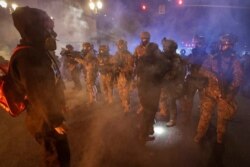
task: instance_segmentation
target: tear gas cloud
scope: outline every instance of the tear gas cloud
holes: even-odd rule
[[[168,38],[172,38],[178,42],[180,48],[185,47],[182,43],[191,43],[192,37],[196,34],[204,35],[207,40],[207,44],[219,39],[219,36],[224,33],[231,33],[235,34],[238,38],[238,45],[240,49],[245,49],[246,45],[249,46],[249,40],[245,37],[250,35],[249,29],[250,23],[247,18],[250,12],[250,8],[246,6],[250,6],[250,2],[246,1],[237,0],[231,1],[226,0],[212,1],[198,1],[185,1],[185,6],[178,6],[174,5],[167,7],[166,11],[166,15],[157,15],[158,10],[156,8],[154,12],[149,11],[142,13],[138,7],[139,11],[132,14],[130,12],[130,22],[135,23],[133,31],[126,31],[129,33],[126,35],[129,41],[130,49],[134,50],[134,44],[139,41],[135,38],[139,38],[138,34],[142,31],[146,30],[150,32],[152,37],[151,40],[157,42],[160,46],[161,40],[164,36]],[[123,13],[123,16],[127,15],[126,8],[125,11],[123,6],[115,12],[115,20],[123,20],[122,14],[117,14],[117,12]],[[116,28],[120,21],[114,23]],[[130,3],[127,1],[122,3],[124,7],[124,3]],[[127,29],[121,26],[120,29]],[[127,25],[131,28],[131,23]],[[149,0],[147,4],[151,5]],[[196,6],[192,6],[192,4],[197,4]],[[141,17],[138,17],[138,12]],[[128,27],[127,30],[131,30]],[[122,5],[119,4],[118,7]]]
[[[113,54],[115,50],[115,41],[121,38],[127,39],[129,50],[133,52],[136,46],[140,43],[139,34],[143,31],[149,31],[151,34],[151,41],[157,42],[159,45],[163,37],[171,38],[177,41],[181,48],[181,42],[191,42],[192,38],[194,34],[200,34],[205,35],[209,42],[217,39],[220,34],[226,32],[233,33],[237,35],[241,44],[243,41],[250,42],[244,37],[249,36],[249,28],[246,23],[249,10],[244,9],[224,8],[186,7],[188,8],[172,7],[168,8],[166,15],[158,17],[157,13],[140,13],[139,9],[135,7],[135,11],[130,8],[134,5],[134,1],[127,1],[107,0],[114,6],[108,7],[113,10],[108,12],[105,17],[105,13],[100,13],[104,16],[98,16],[97,21],[101,21],[98,31],[108,34],[112,34],[112,40],[108,41]],[[143,161],[150,158],[145,158],[141,152],[136,152],[137,145],[133,143],[129,143],[133,134],[129,136],[124,134],[130,134],[135,125],[131,124],[132,120],[125,120],[121,115],[120,107],[111,109],[109,105],[98,110],[94,109],[89,111],[96,114],[95,119],[90,119],[90,123],[82,129],[74,126],[80,123],[86,117],[81,117],[81,111],[70,116],[72,120],[70,126],[72,131],[78,131],[79,133],[73,135],[69,134],[72,150],[75,166],[88,166],[92,167],[99,166],[107,154],[110,155],[123,156],[120,153],[126,149],[126,157],[120,157],[124,159],[124,163],[129,163],[125,159],[131,160],[131,157],[138,161]],[[58,35],[58,51],[68,43],[72,44],[77,50],[81,49],[82,42],[90,40],[92,41],[96,31],[96,26],[93,22],[93,18],[85,15],[85,11],[81,6],[64,4],[63,1],[54,1],[46,5],[39,6],[33,3],[27,4],[31,7],[38,7],[47,11],[55,20],[55,30]],[[10,51],[17,43],[19,36],[14,28],[9,14],[0,23],[1,27],[0,32],[2,40],[0,43],[0,54],[8,55]],[[224,5],[231,5],[228,0],[206,1],[197,1],[193,0],[192,3],[207,3],[217,2]],[[70,94],[78,97],[72,104],[82,105],[84,100],[81,96],[84,94],[81,90],[78,94]],[[105,132],[116,133],[117,136],[114,135],[104,134]],[[234,1],[236,5],[243,1]],[[76,149],[82,151],[76,155]],[[117,120],[115,125],[111,122]],[[102,27],[103,24],[109,28]],[[108,157],[111,161],[113,157]],[[130,145],[132,149],[128,150]]]
[[[97,45],[93,37],[96,37],[96,25],[99,32],[106,34],[110,34],[113,38],[107,42],[104,40],[98,43],[108,43],[111,48],[111,52],[115,52],[115,41],[121,38],[127,39],[129,48],[132,52],[136,46],[140,43],[139,36],[140,32],[148,30],[151,34],[151,40],[160,44],[162,37],[172,38],[177,41],[180,49],[184,47],[182,43],[191,43],[192,37],[196,34],[200,34],[206,36],[208,43],[218,39],[219,35],[223,33],[232,33],[238,36],[239,41],[238,45],[245,46],[250,42],[245,37],[250,35],[249,30],[249,22],[247,18],[250,12],[247,6],[250,2],[242,0],[222,0],[214,1],[202,0],[204,1],[188,0],[184,1],[184,6],[176,6],[175,1],[158,1],[166,4],[166,15],[158,15],[158,3],[147,0],[143,1],[120,1],[110,0],[105,1],[104,10],[100,12],[97,16],[93,16],[85,10],[87,7],[81,4],[75,5],[67,4],[62,1],[52,1],[48,3],[36,4],[31,1],[25,1],[29,4],[22,3],[33,7],[38,7],[47,11],[55,20],[55,29],[58,35],[58,51],[68,43],[72,44],[78,51],[81,47],[82,42],[86,41],[90,41]],[[5,34],[5,40],[1,42],[5,44],[10,48],[14,46],[17,42],[18,36],[16,31],[13,27],[12,22],[8,21],[8,23],[0,23],[6,25],[1,27],[1,34]],[[140,6],[140,2],[146,2],[149,6],[147,11],[141,11]],[[99,23],[95,24],[95,18]],[[238,8],[240,6],[245,8]],[[12,27],[10,30],[8,27]]]

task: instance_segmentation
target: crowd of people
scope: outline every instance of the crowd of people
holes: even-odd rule
[[[186,121],[190,120],[194,101],[195,94],[198,93],[200,101],[200,118],[197,129],[197,133],[193,141],[199,143],[206,133],[213,112],[216,107],[217,111],[217,142],[222,143],[226,128],[227,122],[231,119],[237,109],[235,97],[244,80],[243,73],[246,68],[246,61],[241,62],[234,50],[234,46],[236,42],[235,36],[231,34],[225,34],[221,36],[217,43],[211,46],[211,53],[206,52],[206,40],[204,36],[196,35],[193,40],[195,46],[190,55],[186,56],[179,55],[177,52],[178,45],[174,40],[164,37],[161,42],[163,50],[161,51],[156,43],[150,41],[150,32],[142,32],[140,35],[141,42],[135,49],[133,54],[128,51],[127,42],[123,39],[118,40],[117,45],[117,52],[113,55],[110,54],[108,45],[100,45],[98,51],[95,50],[93,45],[89,42],[83,43],[81,52],[76,52],[70,44],[66,46],[66,50],[62,50],[61,54],[62,60],[62,72],[67,80],[67,74],[71,74],[71,77],[75,85],[74,89],[81,89],[79,77],[82,69],[86,85],[88,98],[88,105],[95,104],[99,86],[104,99],[108,104],[112,104],[114,96],[114,89],[118,90],[122,106],[125,113],[131,112],[130,99],[131,101],[131,84],[135,83],[139,99],[139,107],[137,111],[138,117],[142,117],[140,124],[139,136],[140,140],[145,141],[152,140],[154,132],[153,128],[156,112],[160,111],[161,115],[165,116],[169,119],[165,126],[171,127],[176,125],[177,113],[177,101],[179,101],[180,107],[180,112],[184,112]]]
[[[169,119],[165,125],[171,127],[176,125],[177,115],[177,100],[180,104],[180,112],[184,113],[187,121],[190,119],[194,101],[195,94],[199,93],[200,103],[200,117],[194,141],[199,143],[205,135],[211,119],[212,114],[216,109],[217,115],[217,143],[223,143],[228,121],[232,118],[237,109],[235,98],[238,91],[243,83],[248,83],[249,81],[244,72],[249,71],[249,55],[246,56],[246,60],[241,62],[234,50],[235,38],[230,34],[225,34],[221,36],[218,43],[214,45],[211,53],[207,53],[205,37],[198,35],[194,37],[194,47],[190,55],[183,57],[177,53],[178,44],[174,40],[164,37],[161,42],[163,50],[161,51],[156,43],[150,41],[151,36],[149,32],[141,32],[140,37],[141,41],[132,54],[128,49],[126,40],[121,39],[116,42],[117,50],[115,54],[111,56],[108,45],[100,45],[97,52],[91,42],[84,42],[80,52],[74,50],[73,46],[69,44],[61,52],[61,60],[56,60],[53,55],[55,48],[55,40],[56,34],[53,30],[54,23],[45,12],[36,8],[23,7],[17,9],[12,15],[14,23],[22,38],[18,46],[20,50],[12,56],[9,71],[10,78],[19,95],[27,102],[27,128],[44,150],[45,166],[70,166],[70,154],[64,122],[63,112],[65,108],[64,90],[65,86],[62,82],[73,81],[74,85],[73,90],[82,90],[81,76],[83,76],[86,85],[87,105],[92,106],[99,101],[97,97],[101,93],[104,102],[109,105],[114,102],[114,89],[118,89],[121,105],[126,116],[131,112],[131,93],[133,89],[137,89],[139,100],[139,106],[136,114],[140,118],[138,129],[138,140],[144,142],[154,139],[154,121],[157,110]],[[244,86],[245,96],[249,95],[249,86]]]

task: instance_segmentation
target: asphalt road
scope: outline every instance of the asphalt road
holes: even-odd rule
[[[219,145],[215,143],[216,137],[216,117],[214,117],[205,139],[200,145],[193,142],[193,138],[197,124],[199,115],[197,97],[192,117],[191,122],[185,122],[182,113],[178,113],[177,126],[170,128],[165,127],[166,120],[157,115],[155,127],[155,140],[147,143],[145,147],[136,141],[136,126],[137,118],[135,112],[137,105],[136,93],[133,93],[133,112],[128,115],[124,115],[119,104],[119,100],[117,98],[114,105],[105,105],[101,103],[92,107],[85,106],[85,95],[84,91],[76,91],[70,90],[70,84],[66,92],[69,111],[66,116],[69,129],[68,134],[72,156],[72,167],[168,167],[231,167],[250,167],[250,109],[250,99],[246,99],[242,97],[238,96],[239,110],[235,117],[229,124],[224,145]],[[41,162],[41,158],[38,145],[25,129],[25,112],[15,119],[3,112],[0,112],[0,167],[37,167]]]

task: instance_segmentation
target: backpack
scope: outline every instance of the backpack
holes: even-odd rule
[[[8,113],[13,117],[16,117],[26,109],[26,102],[27,96],[24,96],[20,98],[15,98],[18,96],[15,90],[17,90],[10,84],[7,83],[11,83],[8,72],[9,70],[9,66],[12,64],[13,58],[17,52],[23,49],[26,49],[31,47],[29,46],[17,46],[14,50],[14,51],[11,57],[11,61],[3,64],[0,64],[0,71],[2,76],[0,76],[0,107],[1,107]]]

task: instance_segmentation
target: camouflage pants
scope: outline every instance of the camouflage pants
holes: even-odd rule
[[[130,103],[130,95],[129,97],[130,89],[130,81],[128,81],[125,75],[121,73],[117,79],[117,86],[119,94],[124,112],[129,112],[130,106],[129,107]]]
[[[179,83],[175,84],[171,83],[172,84],[165,84],[162,86],[160,100],[159,106],[161,115],[162,114],[165,115],[169,114],[170,118],[170,120],[176,120],[177,112],[177,103],[176,105],[177,100],[183,93],[183,84]]]
[[[86,84],[87,90],[86,88],[88,98],[88,102],[86,103],[90,104],[94,104],[92,103],[96,102],[97,89],[95,84],[97,75],[96,72],[90,71],[86,71]]]
[[[113,101],[113,81],[112,74],[106,73],[108,74],[101,74],[101,87],[104,98],[107,103],[111,104]]]
[[[229,107],[231,110],[231,107],[228,102],[224,102],[226,101],[222,99],[215,99],[207,96],[203,96],[201,100],[201,113],[200,118],[197,129],[197,136],[199,136],[201,138],[206,134],[209,124],[211,120],[212,114],[215,108],[217,109],[217,141],[220,140],[222,140],[225,133],[228,120],[228,111]]]

